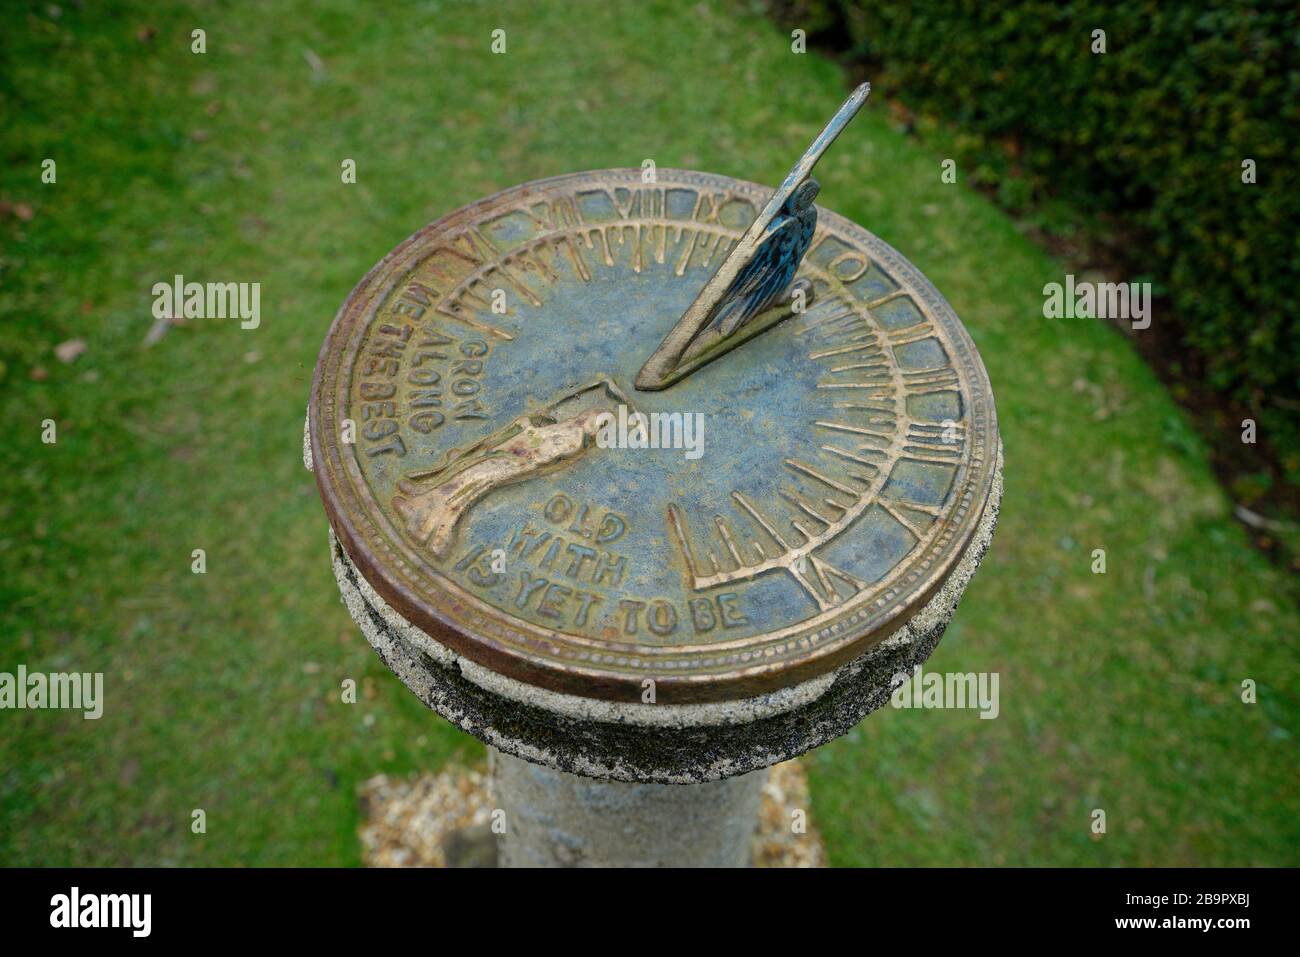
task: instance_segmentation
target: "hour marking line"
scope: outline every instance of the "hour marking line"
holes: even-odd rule
[[[684,522],[679,509],[675,504],[669,504],[667,510],[670,527],[677,538],[686,561],[688,571],[693,579],[699,578],[698,566],[690,547],[684,527]]]
[[[851,402],[838,402],[834,404],[834,408],[858,410],[880,414],[891,419],[897,419],[897,414],[892,403],[870,404],[866,404]]]
[[[885,370],[879,373],[889,379],[888,366],[885,362],[869,362],[865,363],[857,363],[833,367],[829,370],[834,373],[863,369],[874,369]]]
[[[819,420],[814,425],[832,430],[884,439],[892,439],[892,434],[885,432],[880,432],[856,426]]]
[[[824,611],[844,601],[839,592],[830,579],[834,577],[849,585],[853,589],[852,594],[856,594],[867,587],[867,583],[834,566],[827,563],[810,554],[807,563],[811,567],[812,575],[807,575],[807,569],[801,570],[793,565],[788,570],[805,589],[817,604],[820,609]]]
[[[889,333],[891,344],[895,346],[904,345],[930,337],[934,334],[934,329],[928,322],[915,325]]]
[[[790,547],[777,531],[774,525],[767,520],[739,491],[732,491],[732,497],[754,520],[758,524],[784,549],[788,551]]]
[[[511,257],[507,255],[502,257],[496,262],[496,267],[519,295],[534,308],[540,307],[542,303],[527,285],[512,270],[509,265]],[[480,231],[478,227],[474,225],[467,233],[472,244],[492,249],[492,245]]]
[[[491,335],[506,341],[513,341],[515,336],[468,314],[466,310],[457,302],[451,301],[452,297],[448,297],[450,304],[445,303],[439,306],[436,311],[453,319],[462,322],[484,334]]]
[[[881,389],[892,390],[892,382],[887,381],[883,383],[877,382],[849,382],[845,383],[827,382],[818,382],[816,387],[819,389],[845,389],[858,388],[879,390]]]
[[[824,445],[820,447],[826,451],[862,465],[865,465],[877,471],[879,470],[879,464],[871,461],[849,451],[835,446],[828,445]],[[866,452],[876,452],[884,454],[881,450],[860,450]]]
[[[745,563],[741,556],[734,540],[724,520],[721,516],[715,516],[715,524],[724,543],[731,554],[736,564],[737,568],[743,567]]]
[[[870,350],[882,356],[883,352],[877,344],[876,339],[873,335],[871,340],[865,342],[816,351],[810,354],[809,358],[815,360],[856,351]]]
[[[811,466],[793,459],[785,459],[785,464],[795,470],[811,477],[834,489],[852,497],[857,498],[857,493],[853,489],[827,476]]]
[[[947,458],[939,456],[936,450],[925,450],[909,446],[903,450],[908,453],[906,457],[913,460],[934,464],[952,465],[961,459],[961,453],[953,453],[956,458]]]
[[[861,320],[851,308],[846,308],[843,312],[835,313],[828,316],[817,319],[815,322],[809,323],[795,330],[797,335],[809,332],[827,323],[847,319],[854,319]]]
[[[919,540],[923,537],[922,532],[904,515],[893,505],[886,499],[880,498],[875,502],[909,532]]]
[[[833,520],[827,518],[819,513],[794,492],[782,488],[779,493],[811,518],[829,527],[833,524]]]

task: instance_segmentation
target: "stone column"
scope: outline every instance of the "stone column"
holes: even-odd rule
[[[630,783],[586,778],[493,751],[491,757],[493,794],[509,825],[498,846],[500,866],[513,867],[631,866],[747,867],[766,769],[735,777],[688,786]]]

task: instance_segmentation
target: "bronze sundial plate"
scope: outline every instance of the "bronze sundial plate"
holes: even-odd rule
[[[407,238],[360,282],[337,315],[318,359],[310,407],[310,435],[317,479],[330,520],[347,553],[378,594],[420,628],[464,656],[526,684],[600,699],[670,702],[725,701],[783,687],[828,671],[890,635],[933,594],[967,549],[991,487],[998,445],[994,404],[983,363],[949,304],[905,258],[865,230],[823,209],[798,275],[813,282],[808,307],[660,391],[637,391],[636,374],[762,208],[771,190],[724,176],[660,169],[650,185],[639,170],[598,170],[523,184],[462,208]]]

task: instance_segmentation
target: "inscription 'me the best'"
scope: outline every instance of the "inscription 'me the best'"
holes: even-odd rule
[[[358,384],[360,430],[368,456],[391,454],[404,457],[407,447],[402,435],[403,426],[425,435],[443,426],[449,417],[455,420],[487,419],[488,415],[480,396],[489,348],[481,338],[459,340],[430,326],[416,329],[432,300],[431,290],[419,283],[413,283],[391,304],[389,321],[378,324],[360,357],[360,380]]]

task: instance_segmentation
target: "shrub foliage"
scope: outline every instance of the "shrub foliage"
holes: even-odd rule
[[[861,4],[842,0],[773,0],[779,21],[846,50],[851,57],[882,69],[888,90],[913,109],[957,125],[961,165],[995,179],[999,168],[1015,167],[1020,194],[1050,195],[1088,213],[1113,214],[1139,238],[1126,257],[1137,278],[1149,278],[1169,294],[1186,344],[1201,353],[1210,385],[1294,425],[1300,379],[1300,345],[1292,297],[1300,286],[1300,185],[1294,168],[1300,159],[1300,8],[1293,4],[1236,0],[1180,3],[1034,0],[1011,7],[974,0],[884,0]],[[1243,161],[1255,162],[1256,183],[1243,183]],[[1094,53],[1095,30],[1105,30],[1105,53]]]

